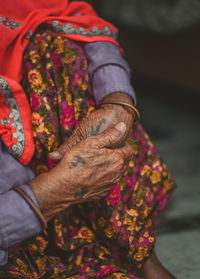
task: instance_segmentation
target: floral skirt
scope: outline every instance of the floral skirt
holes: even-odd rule
[[[141,278],[141,268],[150,255],[155,245],[155,232],[156,218],[159,212],[163,210],[170,195],[175,186],[172,178],[154,146],[148,136],[140,125],[135,125],[131,134],[134,156],[129,163],[128,168],[119,184],[114,185],[106,197],[98,201],[73,206],[58,215],[49,223],[47,232],[43,232],[39,235],[21,243],[9,257],[8,263],[0,272],[0,278],[52,279],[77,278],[81,279],[96,278],[130,278],[134,279]],[[22,84],[29,100],[32,111],[33,134],[36,146],[35,154],[30,166],[37,175],[53,167],[52,162],[47,159],[48,153],[56,149],[72,132],[85,117],[95,109],[88,78],[87,69],[87,60],[81,45],[63,37],[59,36],[48,30],[40,30],[33,37],[24,55],[24,70]]]

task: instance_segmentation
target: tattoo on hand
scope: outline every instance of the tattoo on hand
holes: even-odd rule
[[[71,163],[72,166],[75,167],[79,164],[81,163],[81,164],[85,165],[86,163],[84,159],[77,155],[75,156],[74,157],[75,160],[72,162]]]
[[[102,125],[106,123],[106,119],[102,118],[98,124],[96,128],[96,130],[92,124],[91,131],[90,135],[92,136],[96,136],[95,135],[99,134],[100,130]]]
[[[84,195],[88,193],[88,188],[89,187],[86,186],[82,187],[81,191],[77,193],[74,195],[74,199],[80,199],[84,197]]]

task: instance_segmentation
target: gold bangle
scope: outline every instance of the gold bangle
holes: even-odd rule
[[[22,189],[17,186],[14,186],[12,189],[14,190],[23,197],[26,202],[28,203],[31,208],[35,213],[39,219],[42,225],[43,230],[46,230],[47,228],[47,221],[46,221],[44,216],[43,215],[31,199]]]
[[[110,101],[106,102],[102,102],[101,101],[100,106],[106,104],[116,104],[124,106],[129,108],[132,109],[132,110],[134,113],[136,117],[136,120],[134,120],[135,123],[139,121],[140,117],[140,112],[136,109],[138,108],[136,108],[132,105],[128,103],[120,101]]]

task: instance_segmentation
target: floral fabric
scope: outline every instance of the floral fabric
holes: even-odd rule
[[[82,279],[96,278],[121,279],[136,279],[141,278],[141,267],[149,256],[155,244],[155,224],[158,213],[163,210],[175,184],[165,165],[160,158],[158,153],[148,136],[140,125],[133,126],[131,146],[134,150],[134,158],[129,162],[128,169],[125,173],[120,183],[113,186],[106,198],[93,202],[73,206],[57,216],[49,223],[48,231],[24,242],[9,257],[8,263],[0,273],[0,278],[53,279],[75,278]],[[87,61],[81,46],[68,39],[56,35],[49,31],[43,31],[35,35],[28,47],[24,56],[24,72],[22,84],[29,99],[32,112],[33,134],[36,147],[35,154],[31,166],[37,175],[53,167],[51,162],[47,158],[48,153],[56,149],[72,132],[79,122],[95,109],[93,100],[88,82],[87,67]]]
[[[7,1],[0,1],[0,36],[1,40],[0,63],[0,96],[1,100],[0,104],[0,119],[10,120],[9,116],[13,114],[12,102],[3,99],[11,96],[15,99],[18,109],[21,124],[20,128],[23,132],[24,141],[21,141],[21,137],[18,133],[18,127],[12,126],[12,118],[10,124],[7,120],[2,126],[0,120],[0,132],[1,138],[8,150],[18,161],[24,165],[28,165],[32,158],[35,148],[32,135],[30,110],[24,90],[19,84],[22,79],[23,64],[22,64],[24,51],[37,30],[42,25],[47,25],[50,29],[64,37],[80,42],[93,42],[104,41],[112,43],[119,47],[117,40],[118,31],[115,26],[99,17],[91,5],[84,1],[77,1],[59,0],[59,5],[57,0],[44,1],[38,0],[31,1],[23,0],[12,0],[12,5],[8,5]]]

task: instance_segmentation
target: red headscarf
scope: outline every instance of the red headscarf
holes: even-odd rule
[[[36,29],[41,23],[46,22],[55,32],[74,40],[87,42],[102,41],[109,41],[117,44],[116,40],[117,30],[114,26],[100,18],[89,4],[84,2],[76,2],[68,3],[68,0],[12,0],[12,4],[9,5],[7,1],[2,0],[0,4],[0,136],[10,151],[19,161],[25,165],[29,163],[34,152],[34,145],[32,135],[32,128],[30,108],[24,92],[19,83],[22,77],[22,63],[23,53],[32,35]]]

